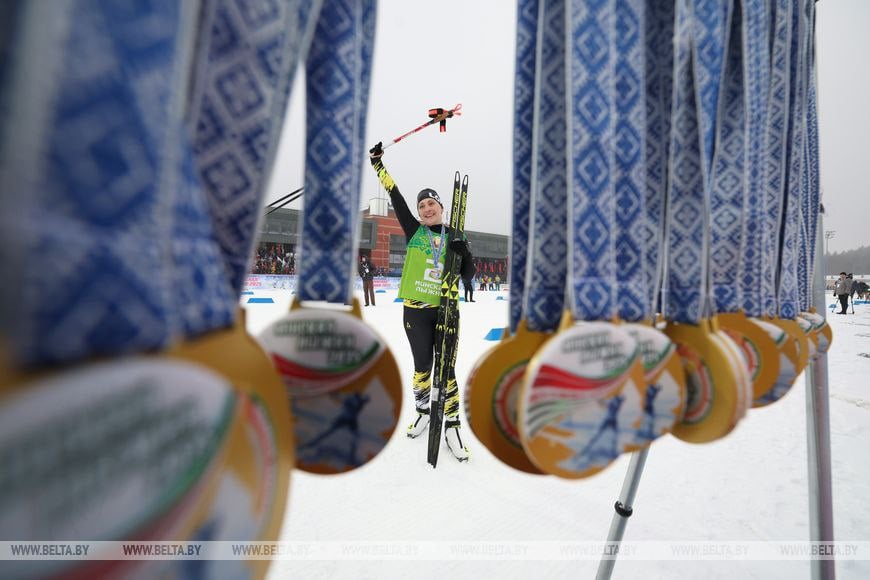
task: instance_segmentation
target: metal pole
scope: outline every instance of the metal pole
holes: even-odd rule
[[[632,453],[630,463],[618,501],[614,505],[615,513],[608,534],[607,544],[605,546],[605,552],[602,556],[596,576],[597,580],[610,580],[628,519],[633,513],[632,507],[650,446],[646,446],[643,450]]]
[[[830,423],[827,354],[823,354],[811,363],[806,378],[806,389],[809,507],[811,542],[834,542],[833,522]],[[822,237],[818,234],[813,289],[813,302],[819,314],[825,317],[825,275]],[[813,580],[831,580],[835,578],[835,559],[818,559],[811,561],[811,572]],[[818,231],[823,232],[822,219],[820,215]]]

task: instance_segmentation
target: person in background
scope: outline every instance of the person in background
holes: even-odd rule
[[[848,301],[851,293],[851,286],[852,288],[851,280],[848,279],[846,272],[841,272],[834,288],[834,297],[839,299],[841,306],[841,311],[836,314],[847,314]]]
[[[466,302],[476,302],[473,298],[474,288],[474,275],[472,272],[472,275],[468,277],[462,279],[463,283],[464,291],[464,297]]]
[[[361,260],[359,264],[358,271],[363,283],[363,291],[365,299],[365,306],[375,306],[375,296],[373,284],[374,273],[374,269],[367,259],[367,255],[362,255]]]

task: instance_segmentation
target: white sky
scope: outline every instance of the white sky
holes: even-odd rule
[[[441,134],[433,126],[388,149],[384,159],[405,197],[412,200],[418,190],[429,186],[448,196],[455,170],[470,174],[467,229],[510,235],[511,222],[511,199],[515,0],[443,0],[435,4],[403,0],[380,0],[371,94],[367,126],[367,145],[389,140],[426,121],[429,107],[451,108],[461,102],[464,115],[448,122],[448,132]],[[870,118],[863,109],[870,103],[870,0],[823,0],[818,3],[817,48],[818,59],[821,179],[826,215],[823,228],[837,233],[829,242],[830,251],[840,251],[870,244],[870,189],[865,170],[870,164],[867,145],[862,140],[870,135]],[[266,201],[276,199],[303,185],[304,109],[303,76],[299,72]],[[378,182],[372,171],[364,173],[362,201],[378,195]],[[302,200],[286,207],[302,209]]]

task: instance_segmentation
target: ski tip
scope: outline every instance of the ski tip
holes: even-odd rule
[[[469,176],[467,174],[463,177],[462,181],[463,185],[466,185],[467,187],[468,181]]]

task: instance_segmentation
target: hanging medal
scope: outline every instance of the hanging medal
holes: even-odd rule
[[[671,45],[674,13],[672,5],[652,6],[617,0],[616,13],[618,29],[624,29],[619,23],[638,21],[645,23],[638,43],[634,33],[616,35],[617,58],[615,72],[620,81],[615,92],[616,135],[614,172],[616,203],[616,252],[619,319],[628,322],[623,327],[638,342],[644,370],[643,416],[635,435],[634,445],[643,446],[670,431],[685,411],[685,377],[674,343],[654,326],[653,314],[658,304],[661,272],[663,214],[666,194],[669,105],[673,56]]]
[[[258,215],[299,47],[291,34],[301,13],[279,9],[263,20],[252,41],[275,43],[285,59],[271,72],[274,85],[248,87],[260,97],[245,110],[253,135],[232,135],[224,107],[243,104],[215,89],[217,74],[254,75],[254,49],[236,55],[232,72],[210,56],[215,16],[225,4],[217,1],[201,10],[166,2],[128,13],[94,4],[85,19],[70,10],[35,6],[21,12],[23,37],[33,33],[47,49],[38,55],[16,50],[16,59],[59,59],[45,68],[58,71],[50,87],[40,83],[41,101],[34,107],[29,76],[18,77],[9,110],[34,136],[31,149],[18,147],[15,161],[2,157],[3,191],[37,191],[21,214],[41,218],[17,220],[27,233],[1,227],[17,240],[13,250],[41,247],[41,267],[17,274],[26,298],[9,328],[16,330],[15,374],[4,372],[3,425],[13,429],[20,417],[33,418],[26,428],[42,430],[34,419],[40,416],[63,441],[88,443],[75,454],[76,462],[42,473],[17,471],[29,478],[20,491],[34,494],[47,508],[44,521],[26,512],[33,539],[50,540],[68,524],[93,540],[209,538],[275,539],[283,517],[292,462],[288,409],[271,362],[244,330],[244,319],[235,312],[256,225],[244,215]],[[87,487],[90,500],[62,497],[63,510],[51,507],[58,480],[68,489]],[[88,359],[168,349],[155,356],[92,362]],[[225,163],[208,156],[199,129],[210,134]],[[245,137],[257,139],[259,148],[238,159]],[[173,442],[172,449],[149,450],[149,442]],[[98,68],[87,55],[105,54]],[[97,463],[106,481],[92,478]],[[233,180],[219,176],[232,165]],[[0,196],[4,217],[10,199]],[[38,372],[57,363],[71,365]],[[126,563],[112,571],[123,576]]]
[[[634,445],[642,413],[643,369],[637,342],[622,328],[609,322],[617,315],[614,239],[615,205],[613,175],[614,121],[612,110],[615,81],[613,74],[615,43],[615,2],[593,5],[575,0],[566,4],[566,36],[571,39],[583,38],[584,42],[572,42],[566,53],[567,78],[568,217],[569,231],[574,233],[568,260],[569,282],[568,286],[569,318],[582,323],[569,325],[542,346],[528,366],[520,395],[519,420],[521,441],[531,461],[543,471],[569,479],[590,476],[611,464],[620,453]]]
[[[798,101],[803,93],[799,74],[801,38],[806,34],[805,24],[795,3],[791,1],[780,1],[776,6],[771,75],[771,94],[768,127],[768,135],[771,159],[768,169],[767,217],[765,231],[768,238],[770,260],[775,274],[774,299],[776,317],[768,320],[786,333],[785,352],[788,361],[781,359],[781,370],[775,386],[763,396],[755,401],[756,406],[770,404],[785,395],[808,361],[810,352],[808,336],[811,327],[796,320],[799,308],[796,260],[799,231],[800,173],[803,150],[794,146],[802,144],[802,118],[793,116],[804,111]]]
[[[521,384],[528,363],[541,346],[558,328],[563,311],[567,264],[565,125],[565,16],[564,0],[540,0],[537,20],[536,69],[534,81],[534,108],[531,155],[531,196],[528,232],[514,233],[514,237],[528,237],[527,270],[525,274],[522,316],[513,335],[487,354],[476,367],[468,399],[474,432],[492,453],[508,465],[530,473],[541,473],[528,459],[521,445],[517,423],[517,403]]]
[[[305,199],[298,270],[300,284],[289,314],[270,325],[260,336],[284,381],[294,416],[297,466],[306,471],[323,474],[344,472],[365,464],[384,448],[398,421],[401,399],[401,378],[395,360],[378,332],[363,322],[358,300],[353,299],[353,274],[357,241],[361,167],[365,152],[363,142],[375,20],[373,2],[348,1],[325,4],[307,58],[307,77],[318,81],[307,83],[307,137]],[[337,140],[341,147],[324,146]],[[338,111],[353,112],[348,115],[337,115]],[[344,31],[336,40],[336,31]],[[344,305],[352,303],[350,312]]]
[[[758,264],[760,255],[759,206],[760,202],[764,97],[766,93],[762,70],[768,57],[758,49],[766,45],[764,5],[757,0],[734,3],[731,20],[717,128],[717,143],[714,156],[711,190],[711,240],[710,263],[711,297],[720,327],[739,350],[748,372],[752,390],[742,398],[743,412],[756,393],[764,393],[772,387],[779,372],[779,353],[774,341],[763,328],[747,319],[744,310],[748,304],[755,316],[760,315],[760,294],[758,290]]]
[[[531,197],[532,132],[534,113],[534,94],[537,51],[537,28],[539,0],[518,0],[514,92],[513,175],[512,229],[510,259],[509,324],[502,336],[504,342],[516,333],[523,316],[523,304],[528,246],[529,212]],[[480,379],[479,368],[501,348],[497,343],[487,350],[474,364],[466,382],[464,401],[471,401],[473,388],[480,381],[487,385],[498,378],[490,376]],[[472,404],[466,404],[465,409],[468,421],[474,431],[475,422],[471,420]]]
[[[671,126],[669,187],[666,229],[668,264],[663,303],[665,317],[668,321],[665,332],[677,345],[687,379],[687,408],[682,422],[674,427],[673,434],[683,440],[699,443],[721,438],[731,430],[739,413],[742,383],[730,349],[716,334],[717,328],[714,320],[704,318],[709,242],[706,225],[710,168],[713,156],[714,131],[724,50],[725,26],[728,14],[721,6],[699,6],[698,2],[681,0],[677,3],[673,103]]]

